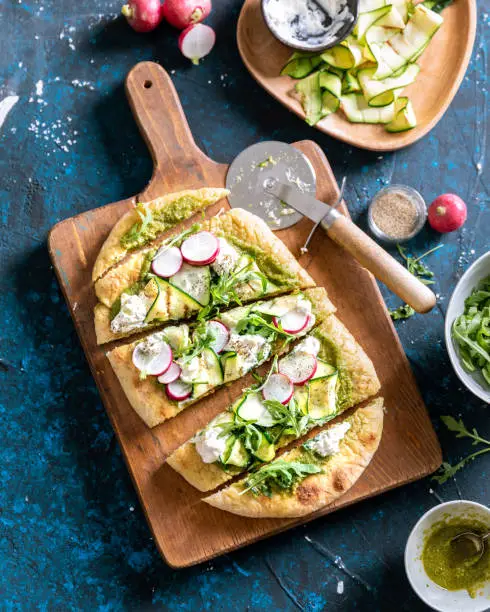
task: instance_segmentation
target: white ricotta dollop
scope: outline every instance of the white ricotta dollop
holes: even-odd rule
[[[196,356],[190,360],[186,362],[181,358],[176,361],[181,368],[181,373],[180,377],[182,381],[188,383],[193,383],[196,379],[197,381],[200,371],[205,371],[205,366],[202,362],[199,356]]]
[[[251,370],[255,366],[259,365],[265,361],[269,356],[271,351],[271,347],[267,339],[260,335],[250,334],[239,335],[232,332],[227,344],[224,348],[225,351],[233,351],[237,353],[237,364],[240,376]]]
[[[148,299],[143,295],[130,295],[124,292],[121,296],[121,307],[119,312],[111,322],[111,330],[115,333],[124,333],[143,326],[148,309]]]
[[[344,421],[335,425],[324,431],[306,443],[307,447],[321,456],[325,457],[336,454],[340,449],[339,443],[345,436],[351,425],[349,422]]]
[[[313,327],[315,325],[316,319],[315,315],[312,312],[312,303],[306,298],[302,295],[299,295],[298,298],[297,303],[294,309],[305,314],[309,316],[307,325],[305,327],[300,333],[295,335],[302,336],[308,333]]]
[[[220,237],[218,238],[219,246],[219,252],[215,260],[211,265],[212,269],[220,276],[232,273],[237,266],[240,256],[237,250],[230,245],[225,239]]]
[[[312,336],[308,336],[302,340],[299,344],[294,347],[293,352],[303,352],[312,354],[316,357],[320,350],[320,341],[316,338]]]
[[[223,430],[219,427],[209,426],[200,432],[194,439],[196,449],[204,463],[215,463],[225,451],[227,442],[227,435],[220,436]]]

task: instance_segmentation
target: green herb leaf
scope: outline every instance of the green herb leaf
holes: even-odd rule
[[[473,289],[472,293],[466,298],[464,312],[454,320],[452,327],[452,337],[458,347],[459,357],[464,368],[471,373],[479,370],[490,387],[490,276],[481,281],[479,285]]]
[[[407,319],[414,315],[415,315],[415,311],[412,307],[406,304],[388,312],[393,320]]]
[[[399,253],[405,262],[409,272],[417,278],[424,284],[429,285],[434,284],[435,281],[433,280],[434,274],[421,260],[444,246],[443,245],[439,245],[416,257],[407,254],[407,248],[397,244],[396,246]],[[393,320],[407,319],[415,314],[414,309],[410,306],[405,304],[389,312]]]
[[[250,491],[255,495],[265,495],[270,497],[274,491],[289,490],[296,484],[300,482],[310,475],[323,472],[321,468],[314,464],[297,462],[289,462],[282,460],[277,460],[270,464],[264,466],[254,473],[249,476],[245,482],[245,489],[239,494],[241,495]]]
[[[480,455],[490,452],[490,440],[481,437],[475,428],[471,431],[467,429],[462,420],[457,420],[451,416],[447,415],[440,418],[449,430],[456,433],[456,438],[462,438],[466,437],[473,440],[473,445],[483,444],[487,447],[465,456],[461,461],[453,466],[449,462],[444,462],[440,469],[440,473],[431,478],[441,484],[442,484],[455,475],[458,471],[462,469],[470,462]]]

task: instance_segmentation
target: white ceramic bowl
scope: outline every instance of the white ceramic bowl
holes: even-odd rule
[[[457,375],[464,385],[475,395],[487,403],[490,403],[490,388],[479,371],[472,373],[468,373],[461,364],[458,353],[458,349],[451,336],[451,329],[453,322],[464,310],[464,301],[470,294],[472,290],[481,280],[490,275],[490,251],[478,259],[468,268],[459,281],[454,290],[449,303],[446,315],[445,326],[445,338],[447,350],[453,367]]]
[[[440,587],[429,578],[425,572],[421,558],[423,548],[425,532],[434,524],[446,518],[452,518],[461,516],[480,520],[490,525],[490,508],[477,503],[469,501],[458,500],[441,504],[431,509],[417,522],[408,539],[405,551],[405,568],[410,584],[421,600],[433,609],[442,612],[483,612],[490,609],[490,583],[473,599],[465,590],[449,591]]]

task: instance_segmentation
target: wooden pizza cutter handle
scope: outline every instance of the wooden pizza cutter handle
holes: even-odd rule
[[[414,276],[402,265],[358,227],[350,219],[336,212],[326,223],[322,221],[322,225],[331,239],[348,251],[363,266],[367,269],[379,280],[384,283],[387,287],[419,313],[425,313],[431,310],[436,304],[436,297],[430,289]]]

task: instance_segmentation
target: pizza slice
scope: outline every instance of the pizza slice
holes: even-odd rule
[[[242,209],[234,209],[188,228],[159,245],[154,243],[131,254],[95,282],[95,290],[99,301],[94,312],[97,340],[99,344],[127,336],[172,320],[180,320],[192,317],[209,318],[216,311],[232,305],[315,286],[313,279],[305,272],[281,240],[277,238],[262,220]]]
[[[219,387],[244,376],[275,355],[289,350],[294,342],[327,319],[335,310],[324,288],[315,288],[240,307],[219,314],[212,320],[170,326],[148,336],[143,340],[119,346],[106,354],[132,406],[149,427],[153,427],[172,417],[197,400],[213,392]]]
[[[199,491],[210,491],[243,472],[274,459],[279,449],[338,416],[342,412],[377,393],[380,386],[373,364],[362,348],[335,315],[331,315],[318,327],[309,332],[290,352],[275,363],[265,381],[246,390],[229,409],[221,413],[204,428],[170,455],[166,462]]]
[[[122,216],[112,229],[104,243],[99,253],[93,268],[92,279],[94,283],[106,273],[108,269],[119,262],[130,252],[145,246],[178,224],[200,211],[226,197],[229,193],[228,189],[218,188],[203,188],[201,189],[188,190],[167,194],[148,202],[137,204]]]
[[[382,398],[377,398],[364,407],[359,408],[340,421],[333,423],[301,445],[285,453],[271,463],[266,464],[237,482],[202,500],[215,507],[238,515],[257,518],[289,518],[300,517],[317,511],[331,503],[350,489],[365,470],[378,448],[382,434],[384,413]]]

